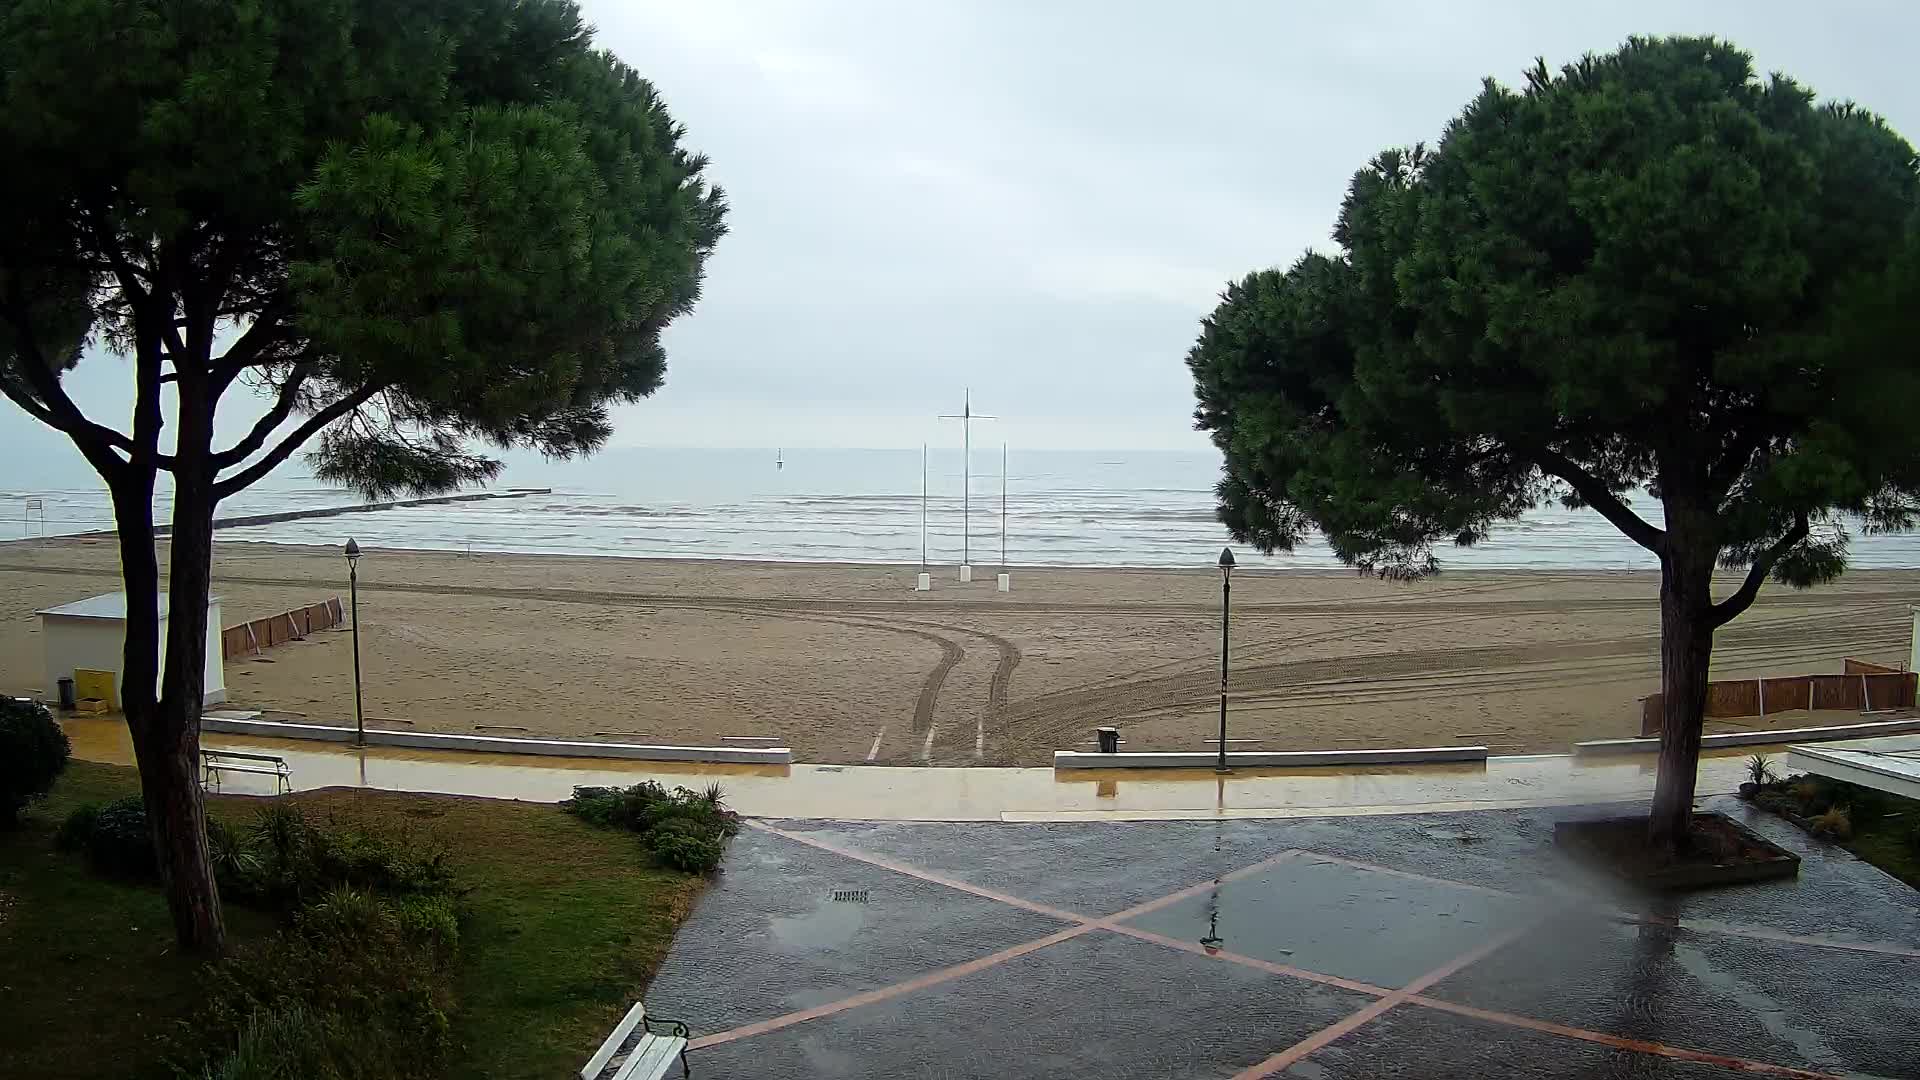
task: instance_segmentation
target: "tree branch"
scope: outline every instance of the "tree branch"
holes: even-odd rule
[[[263,353],[278,340],[285,328],[279,320],[286,305],[276,301],[259,312],[243,335],[211,366],[212,382],[216,395],[223,393],[244,370],[256,364]]]
[[[109,238],[101,220],[105,212],[96,206],[87,215],[97,242],[108,257],[108,261],[130,301],[137,304],[149,298],[150,294],[140,283],[137,269],[129,261],[117,242]]]
[[[1545,448],[1537,448],[1528,452],[1543,471],[1568,483],[1585,503],[1600,513],[1627,537],[1656,555],[1663,554],[1665,533],[1638,516],[1596,477],[1565,456]]]
[[[1750,607],[1767,576],[1785,553],[1805,539],[1810,533],[1810,519],[1802,513],[1788,531],[1753,562],[1745,579],[1737,591],[1710,608],[1708,618],[1712,628],[1716,628],[1732,620]]]
[[[313,370],[311,365],[298,365],[282,386],[272,408],[256,422],[246,436],[230,448],[214,453],[211,459],[216,471],[240,464],[261,448],[276,429],[291,416],[299,400],[299,390]]]
[[[1754,454],[1767,444],[1767,436],[1759,430],[1758,422],[1740,434],[1722,457],[1710,470],[1708,475],[1709,493],[1716,500],[1723,498],[1743,474],[1752,460]]]
[[[37,420],[66,434],[105,478],[111,481],[124,462],[110,451],[117,450],[132,454],[134,442],[123,433],[89,420],[68,396],[39,347],[24,302],[19,298],[17,287],[9,290],[6,306],[6,319],[13,325],[18,348],[12,364],[37,402],[37,408],[22,407]],[[6,380],[7,396],[19,403],[23,396],[18,385]]]
[[[170,354],[175,358],[176,372],[172,377],[177,379],[180,360],[188,355],[186,345],[176,325],[168,324],[163,329],[164,340]]]
[[[265,475],[282,462],[310,437],[330,424],[352,413],[384,388],[378,385],[367,385],[332,403],[311,415],[302,425],[258,460],[230,478],[217,482],[213,489],[216,502],[242,490]]]

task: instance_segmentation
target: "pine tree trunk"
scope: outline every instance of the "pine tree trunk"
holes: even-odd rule
[[[1711,576],[1718,552],[1717,547],[1703,542],[1687,520],[1691,515],[1668,505],[1668,549],[1662,560],[1661,617],[1662,699],[1662,735],[1655,792],[1649,824],[1649,844],[1656,849],[1677,852],[1683,848],[1689,835],[1712,653]]]
[[[198,702],[189,713],[181,708],[182,700],[155,693],[160,674],[159,583],[152,509],[154,474],[136,472],[111,487],[127,602],[120,695],[135,751],[149,828],[177,939],[184,950],[216,953],[224,945],[224,926],[207,850],[203,799],[198,780]],[[178,658],[203,662],[204,638],[184,648],[174,642],[183,621],[196,621],[204,636],[206,603],[203,595],[197,620],[183,620],[179,599],[170,597],[168,658],[170,669]],[[194,686],[204,683],[204,670],[194,666]],[[176,594],[181,583],[176,573],[169,583]],[[172,548],[177,559],[180,548],[177,540]]]
[[[145,806],[166,897],[180,947],[187,951],[214,954],[224,949],[225,926],[218,890],[212,874],[199,769],[198,715],[185,716],[181,702],[163,699],[153,721],[134,737]]]
[[[146,801],[170,908],[182,947],[195,951],[218,952],[224,947],[224,920],[206,834],[204,797],[200,782],[200,718],[203,705],[210,588],[212,524],[211,411],[201,399],[204,383],[182,378],[176,452],[174,512],[170,543],[169,606],[165,660],[157,712],[147,745],[138,747]]]

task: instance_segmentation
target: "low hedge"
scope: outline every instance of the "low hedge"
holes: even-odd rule
[[[726,844],[740,829],[739,815],[726,808],[724,792],[716,783],[700,793],[681,786],[670,790],[651,780],[623,788],[577,786],[561,809],[599,827],[624,829],[639,834],[643,846],[658,864],[687,873],[704,874],[717,869],[724,855]]]
[[[28,804],[44,796],[67,765],[70,755],[70,743],[65,733],[46,707],[37,702],[0,696],[0,827],[13,827]]]

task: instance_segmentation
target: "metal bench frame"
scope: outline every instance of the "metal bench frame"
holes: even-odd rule
[[[220,773],[236,772],[274,776],[276,793],[292,793],[290,768],[283,757],[240,752],[201,749],[202,787],[218,788]]]

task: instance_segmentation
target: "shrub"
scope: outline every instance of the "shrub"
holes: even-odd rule
[[[389,894],[432,894],[452,891],[454,880],[448,853],[444,847],[410,834],[398,832],[378,832],[357,823],[310,829],[307,834],[307,849],[314,873],[324,885],[351,884]]]
[[[1824,811],[1830,806],[1830,801],[1823,786],[1819,782],[1809,779],[1803,779],[1792,786],[1791,793],[1802,814],[1812,816]]]
[[[89,863],[98,872],[116,876],[140,879],[152,879],[158,876],[158,868],[141,795],[131,795],[115,801],[101,808],[94,817],[85,847]]]
[[[644,843],[658,861],[665,865],[687,873],[704,874],[717,868],[724,854],[726,834],[712,826],[690,818],[681,817],[663,821],[644,836]]]
[[[310,902],[295,907],[289,930],[246,946],[206,970],[202,1011],[183,1032],[174,1055],[176,1062],[218,1080],[404,1077],[444,1075],[452,1051],[451,1028],[446,1012],[452,999],[453,959],[459,935],[456,901],[451,895],[384,895],[367,888],[336,883]],[[296,1071],[281,1072],[272,1057],[289,1043],[299,1046]],[[295,853],[335,830],[305,825]]]
[[[0,827],[12,826],[29,803],[45,795],[66,766],[70,753],[70,744],[67,737],[46,707],[36,702],[0,697]]]
[[[263,807],[256,816],[250,837],[262,851],[265,857],[283,862],[292,859],[304,842],[308,826],[304,813],[294,804],[275,802]]]
[[[101,807],[96,803],[86,803],[75,808],[60,825],[55,835],[55,846],[63,852],[77,852],[85,850],[92,835]]]
[[[379,944],[386,931],[397,928],[391,912],[377,897],[367,892],[341,886],[296,913],[295,926],[301,933],[339,949],[352,949],[371,944]]]
[[[454,903],[449,896],[406,896],[393,903],[393,909],[400,933],[409,941],[429,948],[441,954],[450,954],[457,950],[459,939],[459,922]]]
[[[225,961],[208,967],[202,996],[205,1004],[179,1051],[193,1060],[218,1059],[219,1065],[207,1074],[225,1080],[280,1080],[283,1076],[315,1079],[443,1076],[453,1046],[446,1011],[451,998],[449,970],[433,950],[412,945],[397,933],[397,922],[376,898],[366,903],[329,896],[328,914],[301,913],[300,928],[241,948]],[[289,1040],[298,1048],[291,1071],[276,1071],[274,1056]]]
[[[206,827],[212,868],[223,891],[236,897],[250,895],[261,866],[261,859],[246,840],[220,821],[209,819]]]
[[[726,808],[722,786],[714,783],[701,793],[681,786],[670,791],[650,780],[625,788],[575,787],[572,798],[561,804],[564,810],[596,826],[626,829],[641,834],[643,844],[661,864],[692,873],[707,873],[717,867],[724,853],[725,842],[739,831],[739,816]]]
[[[338,1035],[324,1017],[318,1016],[303,1006],[295,1004],[284,1008],[256,1010],[249,1015],[239,1035],[236,1049],[216,1068],[208,1068],[203,1075],[208,1080],[301,1080],[314,1075],[317,1053],[337,1041]]]
[[[1758,786],[1764,786],[1776,782],[1778,778],[1773,770],[1770,757],[1763,754],[1755,754],[1748,758],[1746,766],[1750,782]]]
[[[561,804],[562,809],[596,826],[642,831],[651,826],[653,807],[671,798],[663,786],[653,781],[644,781],[624,789],[601,787],[575,787],[572,798]]]
[[[386,948],[398,943],[437,957],[452,957],[459,939],[458,916],[452,897],[419,895],[390,898],[341,885],[295,914],[295,928],[303,935],[336,950],[348,951],[366,947]]]
[[[318,899],[339,885],[395,895],[451,893],[455,883],[448,852],[441,844],[404,832],[379,832],[357,823],[313,824],[297,806],[275,803],[261,810],[250,833],[252,850],[258,855],[258,869],[251,877],[251,891],[268,904],[289,910]]]
[[[1842,805],[1834,805],[1812,819],[1810,827],[1815,834],[1837,841],[1844,841],[1850,839],[1853,831],[1849,807]]]

